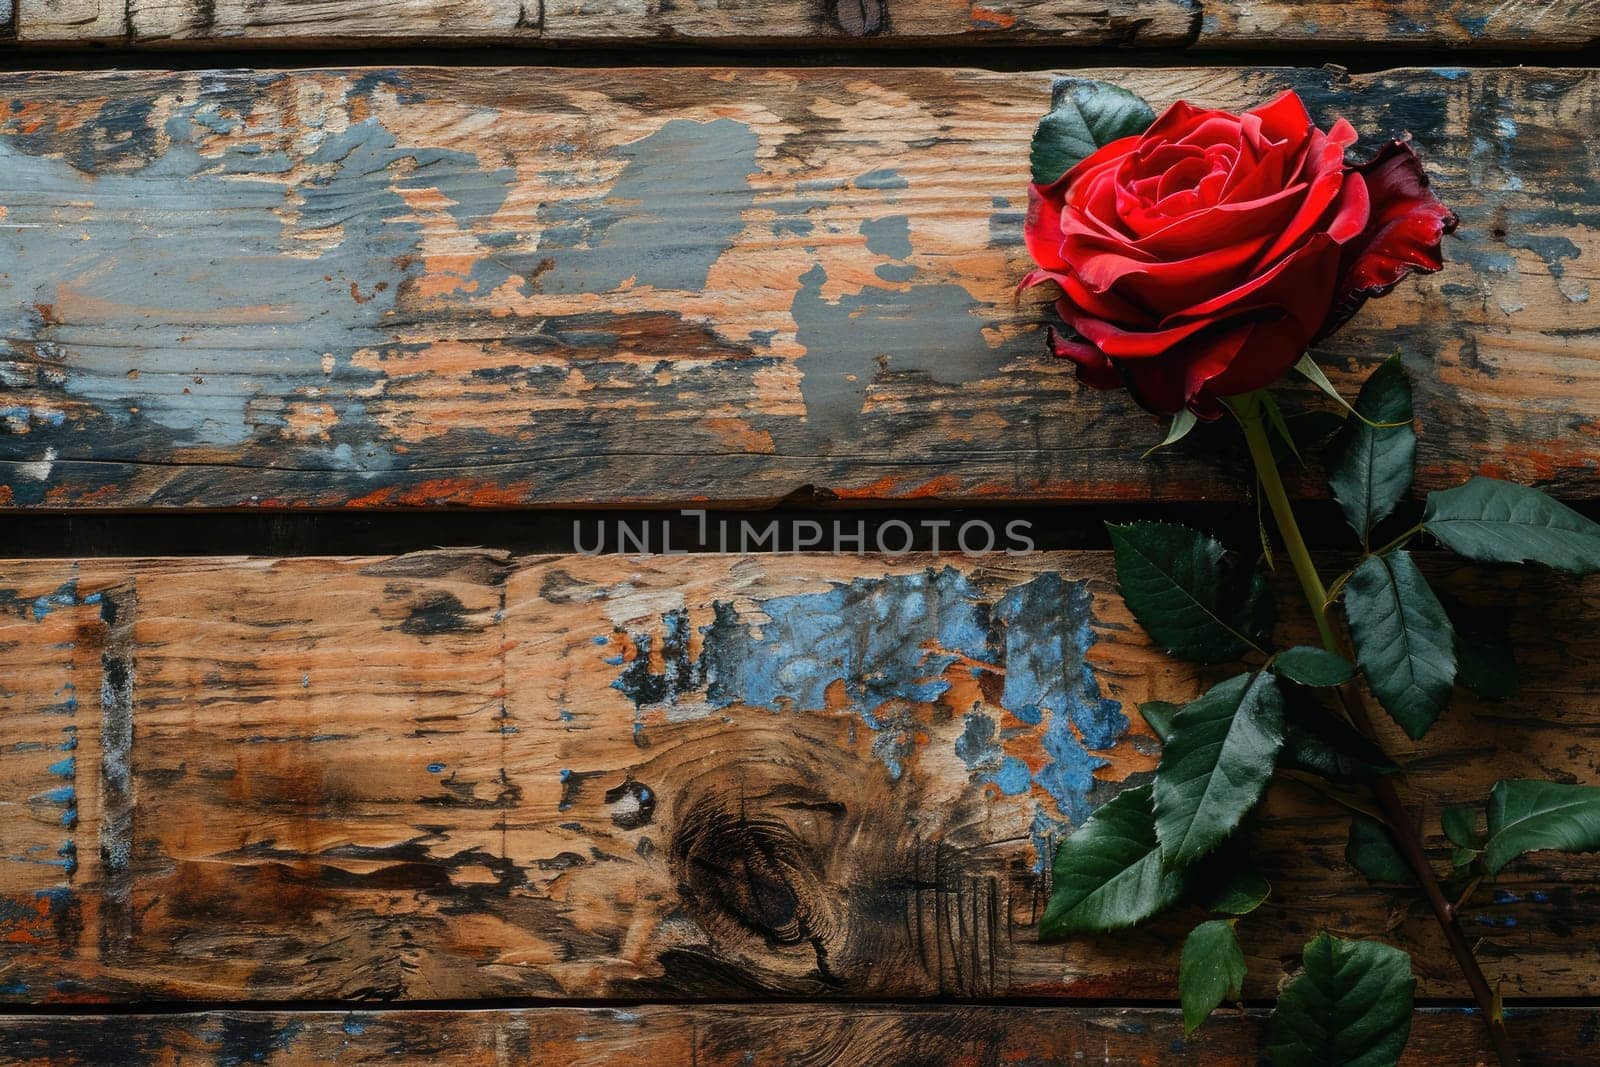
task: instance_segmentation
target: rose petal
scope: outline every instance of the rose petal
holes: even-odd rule
[[[1067,265],[1061,254],[1063,238],[1061,223],[1061,202],[1037,185],[1030,182],[1028,189],[1028,205],[1023,230],[1025,245],[1034,262],[1041,268],[1054,271],[1064,270]]]
[[[1371,162],[1352,169],[1351,180],[1363,180],[1370,202],[1369,220],[1363,230],[1345,244],[1336,300],[1318,338],[1329,335],[1345,322],[1368,298],[1385,294],[1411,271],[1434,272],[1442,267],[1440,241],[1457,226],[1457,217],[1431,194],[1427,177],[1411,147],[1397,140],[1386,145]]]
[[[1123,376],[1104,355],[1092,345],[1080,338],[1069,339],[1051,327],[1047,332],[1047,341],[1054,355],[1071,360],[1075,365],[1075,373],[1078,380],[1096,389],[1115,389],[1123,386]]]

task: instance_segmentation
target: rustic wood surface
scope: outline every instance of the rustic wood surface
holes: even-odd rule
[[[21,38],[32,43],[104,42],[145,46],[310,44],[369,45],[393,41],[478,42],[552,45],[659,44],[885,47],[948,44],[1115,46],[1142,48],[1341,47],[1572,50],[1600,39],[1600,4],[1593,0],[1179,0],[772,0],[673,0],[395,0],[379,4],[354,0],[21,0]]]
[[[6,561],[0,629],[0,814],[8,828],[0,868],[0,998],[17,1003],[171,998],[212,1001],[399,998],[1172,997],[1178,942],[1199,913],[1191,908],[1136,933],[1041,946],[1033,929],[1047,889],[1038,867],[1057,837],[1125,784],[1145,780],[1158,752],[1134,705],[1194,695],[1198,678],[1148,647],[1108,585],[1105,553],[886,561],[809,556],[543,557],[460,549],[384,559]],[[1454,571],[1446,584],[1467,598],[1511,603],[1527,683],[1520,699],[1496,706],[1460,699],[1421,748],[1388,738],[1410,770],[1404,789],[1435,825],[1441,804],[1479,799],[1500,776],[1600,781],[1600,719],[1594,702],[1600,582]],[[1342,862],[1347,820],[1291,782],[1274,788],[1257,844],[1275,895],[1241,926],[1253,996],[1270,996],[1312,931],[1395,938],[1412,950],[1424,996],[1460,996],[1463,989],[1431,919],[1409,893],[1369,887]],[[1508,996],[1594,996],[1600,987],[1596,901],[1600,857],[1542,856],[1518,863],[1465,910],[1487,972]]]
[[[115,1050],[123,1067],[185,1067],[198,1064],[318,1065],[402,1062],[452,1067],[467,1065],[563,1064],[572,1067],[645,1063],[753,1067],[783,1064],[868,1064],[885,1067],[937,1064],[1004,1064],[1028,1067],[1067,1063],[1168,1064],[1208,1067],[1256,1064],[1265,1029],[1265,1011],[1222,1011],[1187,1038],[1176,1010],[973,1006],[810,1005],[499,1009],[478,1011],[223,1012],[146,1016],[17,1016],[0,1018],[0,1056],[6,1064],[99,1065],[104,1050]],[[1600,1019],[1595,1009],[1512,1009],[1507,1016],[1526,1067],[1592,1063]],[[1403,1067],[1468,1067],[1495,1062],[1474,1016],[1451,1008],[1418,1010]]]
[[[1027,141],[1050,77],[965,71],[635,71],[421,70],[0,75],[4,306],[0,361],[0,500],[21,508],[759,503],[787,498],[961,501],[1207,499],[1241,494],[1237,461],[1216,462],[1212,438],[1146,462],[1137,453],[1163,431],[1122,397],[1079,390],[1066,363],[1043,354],[1044,295],[1015,306]],[[1600,488],[1600,304],[1588,298],[1596,275],[1600,142],[1582,133],[1600,103],[1600,74],[1588,70],[1406,71],[1351,78],[1283,69],[1098,71],[1163,103],[1182,96],[1242,107],[1292,83],[1322,118],[1346,113],[1375,145],[1383,135],[1414,135],[1441,194],[1464,218],[1443,271],[1373,303],[1322,352],[1346,387],[1387,352],[1402,350],[1416,380],[1422,424],[1420,486],[1439,487],[1480,471],[1534,482],[1568,498],[1593,499]]]

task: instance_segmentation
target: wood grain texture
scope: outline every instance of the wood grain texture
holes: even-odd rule
[[[546,45],[665,44],[812,46],[877,48],[924,45],[1053,45],[1170,48],[1350,47],[1403,48],[1429,47],[1560,50],[1580,49],[1600,38],[1600,4],[1593,0],[1271,0],[1111,0],[741,0],[476,0],[404,0],[379,5],[352,0],[23,0],[23,40],[38,42],[114,42],[139,46],[267,45],[282,44],[363,46],[402,40]]]
[[[157,999],[249,1000],[486,998],[1018,997],[1171,998],[1179,940],[1201,913],[1187,908],[1139,932],[1041,946],[1033,928],[1048,891],[1040,858],[1095,806],[1153,770],[1158,749],[1133,708],[1146,698],[1187,699],[1201,680],[1148,647],[1108,585],[1105,554],[890,560],[806,556],[544,557],[461,550],[382,559],[6,561],[0,633],[0,814],[9,830],[0,859],[0,997],[15,1002]],[[1599,781],[1600,582],[1455,570],[1444,584],[1466,599],[1511,604],[1526,684],[1519,700],[1494,706],[1459,698],[1422,747],[1389,736],[1433,831],[1441,804],[1480,799],[1501,776]],[[1269,996],[1315,930],[1396,938],[1413,951],[1423,996],[1460,996],[1463,989],[1431,919],[1412,893],[1369,887],[1343,864],[1347,820],[1292,783],[1273,788],[1255,847],[1275,893],[1239,930],[1250,962],[1249,996]],[[1520,861],[1464,911],[1488,975],[1510,997],[1596,995],[1597,857],[1549,856]]]
[[[1595,0],[1391,0],[1295,0],[1260,3],[1222,3],[1200,0],[1199,28],[1195,43],[1200,48],[1238,48],[1265,44],[1293,48],[1376,48],[1443,47],[1454,49],[1564,49],[1584,47],[1600,37],[1600,3]]]
[[[515,43],[536,35],[540,0],[384,0],[379,4],[358,0],[204,0],[126,0],[126,32],[132,43],[152,45],[186,41],[268,45],[360,42],[366,44],[419,41],[462,42],[487,41]]]
[[[117,1049],[120,1067],[183,1067],[249,1063],[277,1067],[400,1062],[453,1067],[557,1063],[574,1067],[645,1063],[732,1067],[804,1064],[871,1064],[877,1067],[1001,1064],[1035,1067],[1079,1062],[1207,1067],[1255,1065],[1265,1040],[1265,1011],[1222,1011],[1187,1038],[1177,1010],[974,1006],[915,1007],[819,1004],[759,1006],[637,1006],[625,1010],[557,1008],[470,1011],[226,1012],[166,1015],[0,1017],[0,1056],[6,1064],[98,1065],[97,1050]],[[1594,1053],[1600,1013],[1592,1009],[1511,1009],[1507,1017],[1523,1062],[1532,1067],[1588,1062]],[[1495,1062],[1470,1011],[1434,1008],[1416,1012],[1403,1067],[1471,1067]]]
[[[917,70],[683,71],[419,70],[4,75],[0,80],[6,306],[0,350],[0,501],[23,507],[413,506],[776,501],[792,494],[840,500],[1139,500],[1239,496],[1241,464],[1213,460],[1214,437],[1145,463],[1136,454],[1163,431],[1122,397],[1079,390],[1066,364],[1043,354],[1044,294],[1015,307],[1028,135],[1048,90],[1048,75]],[[1321,351],[1343,385],[1398,347],[1415,377],[1421,417],[1420,486],[1439,487],[1480,471],[1537,483],[1567,498],[1593,499],[1600,488],[1600,300],[1588,299],[1596,273],[1600,144],[1581,131],[1600,103],[1600,74],[1586,70],[1406,71],[1344,79],[1321,71],[1098,70],[1163,104],[1181,96],[1241,107],[1292,83],[1322,119],[1346,113],[1367,136],[1414,135],[1443,198],[1463,216],[1445,270],[1373,303]]]
[[[16,37],[21,42],[88,41],[106,41],[126,36],[126,0],[11,0],[10,6],[14,12]]]

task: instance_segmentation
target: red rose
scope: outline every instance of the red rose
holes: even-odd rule
[[[1336,330],[1368,297],[1383,295],[1411,270],[1434,271],[1441,267],[1440,240],[1456,226],[1456,216],[1434,198],[1411,147],[1392,141],[1368,164],[1346,167],[1343,156],[1357,134],[1342,118],[1327,133],[1315,127],[1298,95],[1289,90],[1271,102],[1241,115],[1176,102],[1142,134],[1107,143],[1051,185],[1030,184],[1025,239],[1038,268],[1023,281],[1024,288],[1049,280],[1061,286],[1057,310],[1077,336],[1050,338],[1055,352],[1074,361],[1079,379],[1097,389],[1126,385],[1144,408],[1169,415],[1187,407],[1205,419],[1221,415],[1220,398],[1254,391],[1280,378],[1316,340]]]

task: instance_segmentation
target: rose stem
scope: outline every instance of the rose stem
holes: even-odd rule
[[[1503,1067],[1515,1067],[1519,1060],[1507,1032],[1501,1008],[1457,922],[1453,906],[1445,898],[1432,867],[1426,857],[1417,828],[1389,779],[1379,776],[1370,785],[1402,855],[1416,877],[1451,950],[1483,1014],[1499,1060]],[[1258,392],[1236,398],[1230,405],[1242,425],[1253,464],[1326,650],[1344,655],[1328,617],[1326,591],[1302,535],[1283,484],[1268,437]],[[1373,723],[1362,700],[1347,685],[1339,687],[1339,696],[1353,725],[1377,744]]]

